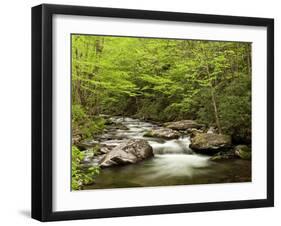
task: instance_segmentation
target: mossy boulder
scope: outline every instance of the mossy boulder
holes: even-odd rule
[[[195,129],[199,129],[205,126],[201,124],[200,124],[193,120],[180,120],[182,121],[169,122],[165,123],[164,126],[170,129],[177,130],[184,130]]]
[[[171,129],[165,128],[160,128],[158,129],[153,129],[146,132],[143,136],[146,137],[153,137],[165,139],[178,139],[180,137],[180,133],[177,131]]]
[[[234,149],[235,155],[242,159],[249,160],[251,159],[251,149],[246,145],[237,145]]]
[[[219,152],[220,151],[228,151],[231,146],[231,136],[227,135],[220,134],[202,133],[196,133],[194,137],[191,138],[191,142],[190,146],[195,152],[199,152],[205,154],[214,154]]]

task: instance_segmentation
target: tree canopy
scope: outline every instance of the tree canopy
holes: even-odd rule
[[[220,133],[226,133],[232,135],[235,140],[249,143],[251,139],[251,43],[237,42],[191,40],[181,40],[146,38],[116,37],[84,35],[72,35],[72,98],[73,126],[78,129],[85,128],[94,132],[103,128],[101,114],[131,116],[143,119],[163,122],[184,119],[194,119],[207,125],[217,127]]]

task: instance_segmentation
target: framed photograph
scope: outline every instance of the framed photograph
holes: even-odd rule
[[[167,12],[42,4],[32,8],[32,217],[41,221],[46,221],[127,216],[246,208],[269,207],[274,206],[274,19]]]

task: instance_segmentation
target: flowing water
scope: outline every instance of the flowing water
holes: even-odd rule
[[[144,133],[149,130],[158,126],[151,123],[141,121],[137,119],[117,117],[113,117],[112,120],[117,123],[121,123],[126,127],[119,129],[113,129],[106,132],[106,138],[102,143],[109,145],[116,145],[123,142],[127,139],[137,138],[146,139],[153,148],[154,157],[134,164],[123,166],[102,169],[100,175],[97,176],[94,184],[85,186],[84,189],[107,188],[135,187],[144,186],[186,185],[191,184],[224,183],[231,182],[242,182],[251,181],[251,162],[246,160],[237,159],[227,160],[216,162],[211,161],[209,156],[202,155],[194,153],[189,147],[190,139],[188,136],[183,136],[179,139],[169,140],[147,137],[143,137]]]

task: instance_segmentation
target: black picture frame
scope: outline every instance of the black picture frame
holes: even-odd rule
[[[92,7],[57,5],[43,4],[32,8],[32,218],[42,221],[50,221],[95,218],[115,217],[143,215],[203,211],[237,209],[247,208],[268,207],[274,206],[274,19],[230,16],[196,14],[171,12],[151,11],[125,9]],[[52,33],[52,19],[55,14],[105,17],[170,21],[205,23],[233,25],[262,26],[267,28],[267,199],[216,202],[185,204],[173,204],[167,205],[101,209],[54,212],[52,208],[53,197],[52,192],[52,100]]]

